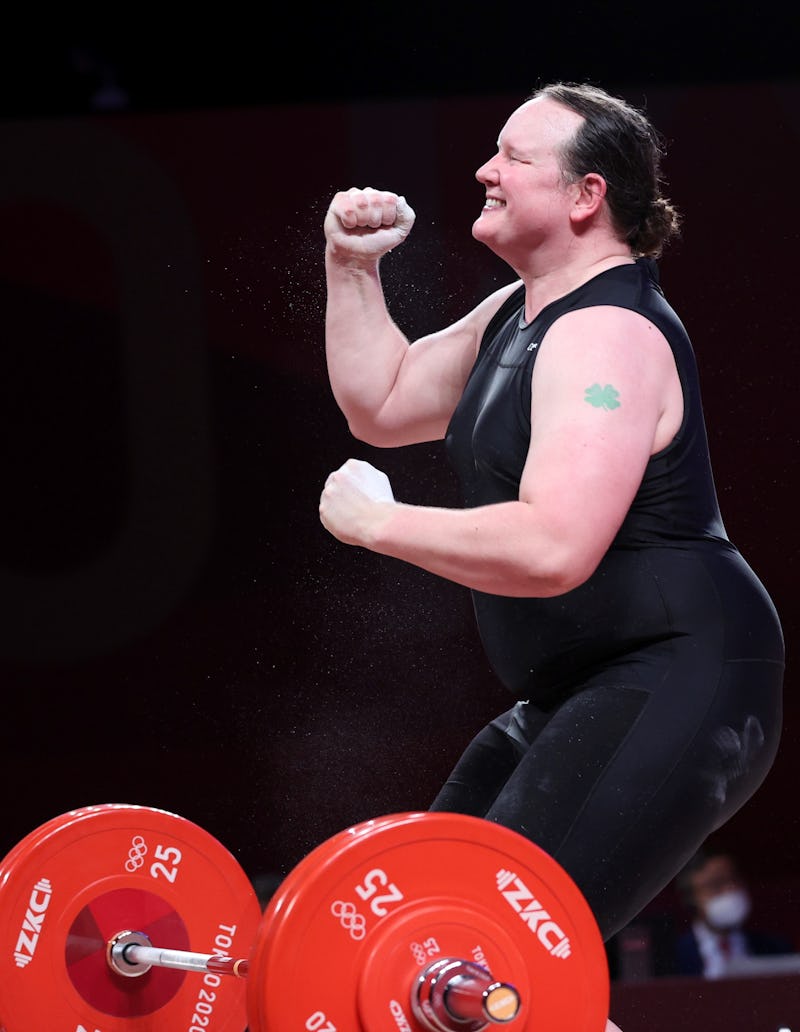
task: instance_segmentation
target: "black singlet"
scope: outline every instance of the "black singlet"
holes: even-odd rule
[[[568,594],[550,598],[511,598],[472,592],[482,642],[495,672],[515,697],[543,704],[558,696],[599,663],[672,632],[656,585],[642,570],[643,554],[652,549],[736,551],[727,537],[718,506],[710,462],[695,360],[687,333],[659,287],[656,262],[644,259],[609,269],[545,308],[529,325],[524,322],[524,288],[520,287],[502,306],[486,330],[476,364],[446,434],[447,453],[460,478],[467,507],[516,499],[530,441],[531,377],[538,353],[548,346],[547,331],[563,313],[598,305],[613,305],[642,313],[665,335],[674,355],[684,397],[684,420],[672,443],[650,459],[633,504],[609,551],[588,581]]]

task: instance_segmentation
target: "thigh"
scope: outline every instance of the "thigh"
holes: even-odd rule
[[[431,806],[430,810],[466,814],[485,817],[530,746],[532,739],[547,720],[547,716],[534,710],[526,703],[519,703],[492,721],[475,736],[462,755]]]
[[[565,845],[571,844],[588,807],[593,811],[606,806],[604,790],[621,752],[634,735],[636,726],[650,698],[649,691],[620,684],[596,684],[585,688],[571,697],[549,716],[546,726],[530,737],[530,743],[485,814],[487,818],[512,829],[530,839],[565,866],[573,877],[577,876],[576,864],[564,864]],[[616,802],[624,809],[618,786],[611,787],[612,805]]]
[[[735,812],[758,787],[773,761],[779,732],[782,667],[771,663],[721,664],[714,656],[699,657],[696,643],[684,639],[658,647],[605,674],[609,683],[593,682],[561,706],[535,738],[486,813],[487,818],[517,830],[543,848],[567,870],[584,893],[606,939],[623,927],[674,877],[704,839]]]

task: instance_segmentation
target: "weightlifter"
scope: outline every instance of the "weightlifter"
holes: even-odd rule
[[[326,341],[331,390],[356,439],[386,448],[443,439],[463,490],[464,508],[454,510],[396,501],[385,474],[353,458],[329,476],[320,499],[320,520],[338,540],[413,564],[471,589],[481,637],[491,664],[516,704],[475,735],[431,809],[478,815],[521,832],[554,857],[581,888],[606,939],[626,924],[678,873],[708,835],[731,817],[756,791],[773,763],[780,737],[784,647],[780,621],[764,586],[726,534],[715,493],[692,344],[659,285],[657,258],[679,230],[679,214],[662,192],[660,137],[643,112],[593,86],[554,83],[539,90],[512,113],[500,131],[496,153],[475,173],[486,194],[472,234],[507,263],[515,278],[441,331],[410,342],[390,316],[380,281],[379,259],[407,237],[416,216],[402,196],[386,190],[356,188],[335,194],[325,220],[327,288]]]

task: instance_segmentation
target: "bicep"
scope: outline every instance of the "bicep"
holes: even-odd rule
[[[393,387],[376,420],[382,440],[371,442],[384,446],[415,443],[442,438],[462,393],[477,356],[481,340],[488,323],[501,306],[519,285],[514,282],[493,293],[467,315],[446,328],[420,338],[409,346],[401,364]]]
[[[534,505],[577,567],[591,573],[611,543],[634,500],[653,449],[673,360],[668,345],[658,330],[636,313],[605,308],[582,310],[558,321],[543,340],[532,377],[531,442],[520,486],[520,499]]]

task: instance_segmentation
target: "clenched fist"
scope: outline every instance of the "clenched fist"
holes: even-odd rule
[[[388,506],[394,505],[394,498],[390,483],[386,475],[365,461],[350,459],[341,467],[328,476],[320,499],[319,510],[322,525],[337,539],[347,544],[371,547],[376,528],[388,517]]]
[[[324,221],[324,230],[329,253],[336,261],[349,262],[361,260],[373,262],[402,242],[411,230],[416,215],[403,197],[388,191],[381,191],[369,187],[362,189],[355,188],[335,194]]]

